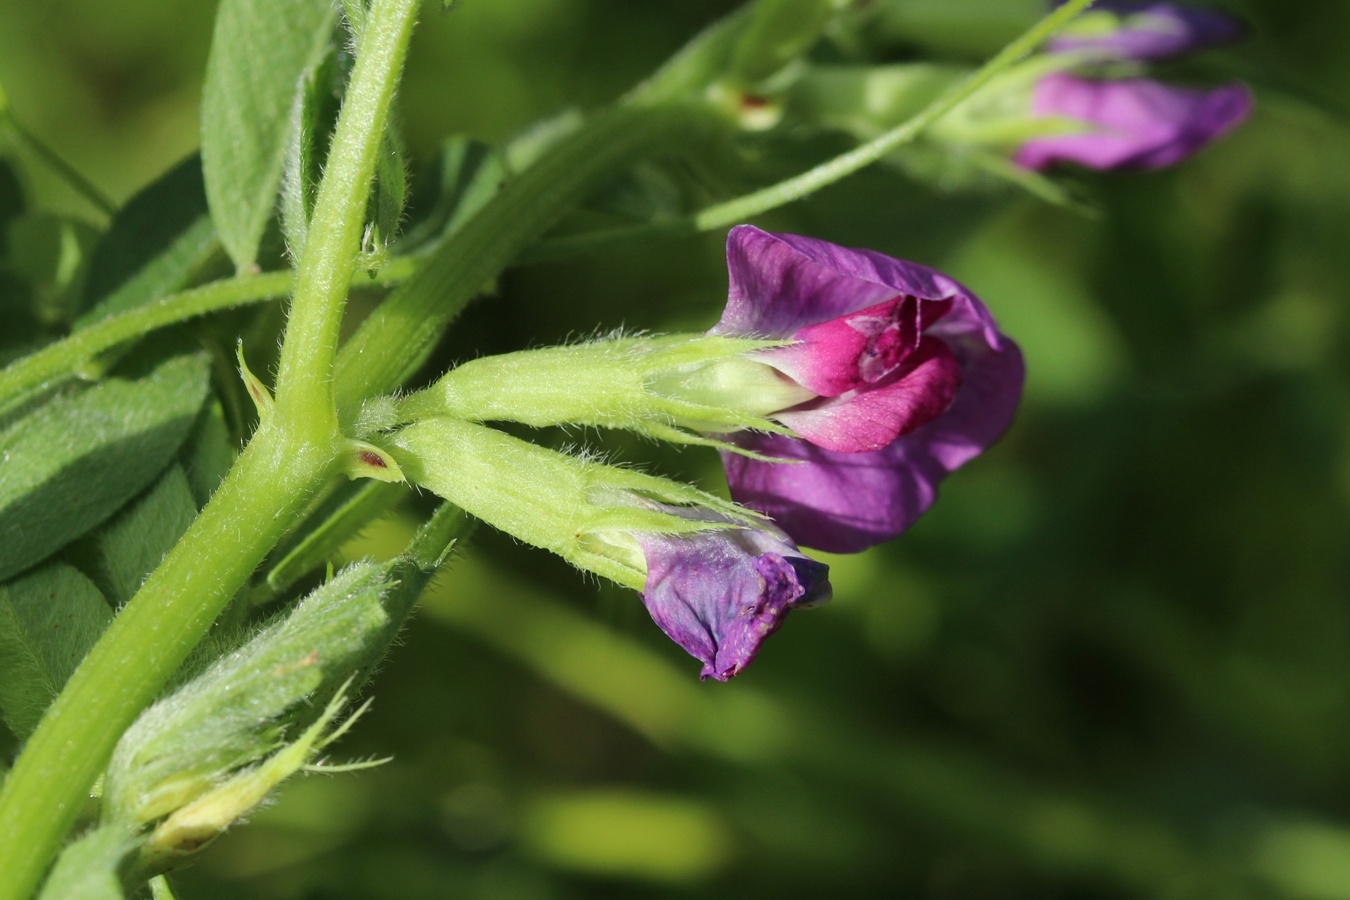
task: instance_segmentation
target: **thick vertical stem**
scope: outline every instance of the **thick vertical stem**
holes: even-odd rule
[[[301,511],[312,489],[322,482],[331,466],[316,454],[297,454],[270,429],[255,437],[194,525],[107,630],[49,710],[8,777],[0,797],[0,899],[19,900],[30,896],[125,728],[154,697],[265,554]]]
[[[332,368],[347,292],[359,256],[365,212],[386,121],[410,38],[419,0],[387,0],[375,3],[364,24],[356,64],[335,131],[308,231],[310,237],[299,262],[278,373],[277,412],[291,429],[315,441],[336,435],[337,423],[332,392]]]
[[[376,0],[365,26],[358,59],[338,123],[316,205],[310,239],[299,267],[283,351],[276,406],[197,520],[101,638],[44,717],[0,791],[0,900],[22,900],[32,894],[124,730],[155,696],[269,550],[298,517],[311,494],[338,471],[341,442],[332,394],[333,361],[346,292],[358,254],[366,202],[388,111],[406,53],[418,0]]]

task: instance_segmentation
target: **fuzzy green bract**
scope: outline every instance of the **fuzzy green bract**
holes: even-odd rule
[[[279,748],[287,729],[295,724],[287,715],[314,713],[315,692],[326,685],[329,692],[355,671],[374,662],[385,646],[379,635],[392,624],[382,602],[393,586],[390,565],[358,564],[347,569],[298,605],[293,613],[273,625],[242,648],[222,658],[191,683],[147,711],[125,735],[111,763],[105,792],[113,818],[134,823],[152,822],[197,797],[226,774],[250,764]]]

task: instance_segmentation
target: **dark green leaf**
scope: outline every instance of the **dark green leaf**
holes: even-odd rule
[[[183,288],[219,246],[208,212],[199,156],[188,158],[134,196],[117,214],[93,253],[84,289],[82,308],[88,310],[78,322],[82,327],[121,311],[139,306]]]
[[[8,239],[12,256],[11,269],[29,288],[29,310],[43,326],[64,328],[70,321],[77,305],[75,301],[90,249],[95,243],[98,234],[92,226],[71,217],[39,212],[22,215],[8,226]]]
[[[639,222],[650,222],[679,215],[687,211],[682,183],[671,171],[651,163],[639,163],[626,172],[588,204],[588,208]]]
[[[280,201],[282,226],[291,256],[297,260],[303,251],[323,163],[340,108],[341,94],[347,75],[347,54],[330,45],[315,65],[305,71],[291,115],[291,140],[287,149]]]
[[[410,208],[412,221],[400,241],[402,247],[416,247],[450,234],[479,209],[497,192],[505,178],[505,167],[489,145],[457,135],[445,141],[427,173],[417,181],[426,186],[414,192]]]
[[[57,562],[0,587],[0,711],[21,741],[32,733],[43,713],[90,648],[112,620],[112,611],[95,585],[73,567]]]
[[[204,506],[233,463],[235,454],[221,404],[214,401],[204,409],[180,454],[180,462],[184,470],[195,501],[199,509]]]
[[[10,251],[8,236],[8,227],[27,209],[23,187],[17,173],[9,161],[0,158],[0,264],[8,266]]]
[[[369,249],[378,250],[396,234],[407,202],[408,188],[402,141],[396,128],[391,125],[382,143],[373,184],[371,201],[368,207],[372,212],[374,222],[373,239],[377,246]],[[395,117],[391,113],[391,123]]]
[[[32,294],[28,285],[8,272],[0,271],[0,320],[4,321],[5,327],[0,330],[0,366],[5,366],[41,347],[45,342],[42,337],[43,330],[32,308]]]
[[[513,175],[518,175],[547,154],[555,145],[581,129],[586,117],[576,108],[568,108],[545,118],[532,122],[502,146],[500,153],[505,169]]]
[[[196,516],[197,508],[186,476],[181,467],[175,464],[170,467],[150,491],[124,508],[103,528],[93,538],[100,587],[115,606],[130,600],[146,576],[153,570],[186,530]]]
[[[370,480],[363,480],[343,486],[311,514],[292,544],[279,547],[279,560],[271,567],[253,599],[254,603],[262,603],[280,596],[302,578],[332,561],[340,547],[394,506],[406,493],[406,486]]]
[[[292,139],[291,116],[302,74],[319,60],[331,36],[336,8],[327,0],[222,0],[218,10],[202,99],[202,158],[208,202],[222,243],[240,271],[253,267],[267,221],[273,213],[288,142]]]
[[[208,364],[201,355],[170,358],[139,380],[112,378],[83,391],[62,395],[19,420],[0,436],[0,579],[9,577],[33,565],[103,521],[154,479],[182,443],[196,418],[208,386]]]

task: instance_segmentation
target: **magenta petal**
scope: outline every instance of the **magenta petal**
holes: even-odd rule
[[[1032,108],[1036,116],[1065,118],[1080,121],[1092,129],[1085,132],[1047,136],[1030,140],[1018,150],[1014,161],[1025,168],[1042,169],[1059,162],[1075,162],[1095,169],[1156,169],[1176,164],[1225,134],[1246,119],[1252,107],[1251,95],[1243,85],[1235,83],[1208,91],[1179,88],[1146,79],[1092,81],[1061,74],[1044,77],[1036,86]]]
[[[738,225],[728,233],[727,254],[730,282],[728,300],[723,316],[710,334],[788,338],[805,327],[822,323],[904,295],[923,300],[942,300],[965,293],[959,285],[933,269],[897,260],[869,250],[844,248],[822,241],[793,235],[768,233],[749,225]]]
[[[852,453],[876,450],[935,419],[947,410],[962,380],[959,364],[945,344],[933,338],[923,338],[921,349],[906,360],[914,367],[887,383],[791,410],[779,412],[774,417],[809,442],[825,449]]]
[[[856,552],[901,534],[934,502],[939,481],[994,443],[1011,423],[1025,377],[1022,357],[1015,344],[993,331],[993,340],[979,324],[988,314],[971,306],[963,320],[957,319],[947,341],[962,365],[964,380],[950,408],[942,416],[879,450],[865,453],[840,453],[781,435],[745,434],[733,436],[736,444],[761,454],[801,461],[796,463],[769,463],[732,453],[722,455],[734,500],[764,513],[799,543],[832,552]]]
[[[853,552],[898,535],[932,503],[940,480],[992,444],[1011,423],[1025,374],[1019,348],[1000,333],[987,309],[967,288],[937,271],[870,251],[848,249],[817,240],[738,226],[728,235],[729,301],[714,334],[799,338],[796,344],[759,353],[761,358],[827,397],[773,415],[805,438],[741,432],[725,438],[752,452],[801,462],[774,463],[723,453],[732,499],[768,515],[795,540],[830,551]],[[857,328],[848,320],[858,314],[880,320],[881,328]],[[890,352],[909,346],[920,348],[908,355]],[[896,327],[893,337],[885,337],[893,314]]]
[[[862,389],[884,380],[900,367],[910,365],[907,361],[920,345],[923,331],[950,310],[951,301],[931,301],[905,296],[897,296],[885,302],[817,324],[804,327],[793,334],[794,344],[760,353],[757,358],[783,371],[797,382],[820,396],[833,397],[855,389]]]
[[[637,534],[647,560],[648,572],[643,600],[658,627],[704,665],[700,677],[726,681],[751,663],[764,639],[775,631],[792,608],[820,603],[829,598],[828,567],[802,556],[792,544],[767,531],[732,529],[681,535]]]

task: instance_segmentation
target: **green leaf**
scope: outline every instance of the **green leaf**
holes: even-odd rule
[[[581,130],[586,122],[585,115],[575,108],[569,108],[529,124],[502,147],[500,153],[505,169],[513,175],[519,174],[547,155],[558,143]]]
[[[18,273],[26,262],[15,257],[11,227],[20,220],[27,208],[23,186],[18,174],[8,160],[0,158],[0,320],[6,324],[0,331],[0,367],[40,344],[41,327],[36,317],[32,285]]]
[[[317,63],[305,71],[291,115],[291,139],[288,144],[281,190],[280,207],[283,232],[292,259],[299,259],[303,252],[324,161],[339,112],[343,86],[349,73],[348,57],[331,44]]]
[[[73,567],[56,562],[0,588],[0,713],[20,740],[27,738],[77,665],[112,620],[113,612],[95,585]]]
[[[408,182],[402,140],[394,122],[395,117],[391,110],[389,130],[385,134],[377,164],[371,200],[367,208],[372,211],[373,226],[372,241],[375,245],[372,249],[378,252],[396,235],[407,202],[408,192]]]
[[[67,216],[31,211],[9,224],[8,239],[12,256],[11,270],[30,287],[30,310],[44,326],[65,328],[73,316],[76,296],[90,250],[97,238],[97,232],[85,222]]]
[[[222,406],[219,402],[211,402],[202,412],[191,434],[181,450],[179,460],[184,470],[195,501],[199,509],[205,505],[232,465],[236,455]]]
[[[7,578],[35,564],[108,518],[129,499],[146,487],[167,464],[192,427],[208,388],[209,368],[203,355],[172,357],[138,380],[111,378],[87,390],[63,394],[20,419],[0,435],[0,579]]]
[[[119,605],[131,599],[144,579],[158,564],[186,530],[196,516],[197,508],[186,476],[182,468],[175,463],[146,494],[124,508],[104,527],[94,535],[98,582],[113,605]]]
[[[257,604],[280,596],[304,577],[332,560],[341,546],[394,506],[406,493],[406,488],[386,482],[364,480],[344,486],[311,514],[291,545],[278,548],[279,561],[271,566],[252,599]]]
[[[808,67],[792,87],[788,102],[793,119],[845,131],[863,140],[869,140],[901,123],[921,110],[968,73],[964,67],[935,63],[907,63],[881,66],[846,65],[816,65]]]
[[[10,264],[10,247],[8,235],[8,227],[25,212],[27,206],[23,187],[18,174],[8,160],[0,159],[0,263]]]
[[[133,197],[117,214],[94,250],[84,290],[82,307],[88,310],[77,323],[81,328],[112,315],[147,303],[182,289],[217,250],[219,244],[207,210],[200,158],[195,155],[183,161]]]
[[[501,159],[489,145],[463,136],[455,136],[446,140],[426,172],[413,183],[427,186],[414,190],[409,207],[411,221],[399,241],[400,249],[413,248],[436,241],[454,232],[495,195],[505,180],[506,172]]]
[[[330,0],[222,0],[218,10],[202,98],[202,161],[209,207],[222,243],[240,271],[253,268],[265,227],[273,212],[287,147],[292,137],[291,115],[303,73],[320,59],[331,36],[336,12]]]
[[[650,222],[674,217],[688,212],[684,190],[679,178],[668,169],[651,163],[638,163],[622,174],[587,205],[593,211],[615,215],[637,222]]]
[[[62,851],[37,900],[123,900],[124,896],[118,873],[124,859],[141,842],[118,827],[110,826],[96,829],[82,836]]]

